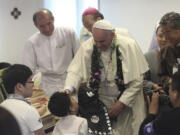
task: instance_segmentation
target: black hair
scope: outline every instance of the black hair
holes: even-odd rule
[[[65,93],[55,92],[50,98],[48,105],[48,107],[50,111],[53,115],[61,117],[66,116],[72,111],[70,111],[71,101],[69,95]]]
[[[11,64],[6,62],[1,62],[0,65],[0,69],[6,68],[10,66],[11,66]]]
[[[38,15],[42,14],[44,10],[45,11],[49,13],[47,14],[51,15],[49,16],[53,18],[51,19],[54,19],[54,17],[51,11],[47,9],[42,9],[38,11],[33,14],[33,21],[36,26],[36,20]]]
[[[174,29],[180,29],[180,14],[175,12],[171,12],[167,13],[162,17],[160,21],[160,25],[169,25]]]
[[[17,121],[13,115],[7,110],[4,108],[0,106],[0,134],[5,135],[21,135],[21,132],[20,127]]]
[[[172,90],[178,90],[180,93],[180,71],[179,71],[175,73],[174,73],[172,77],[172,81],[171,86],[172,86]]]
[[[32,72],[29,67],[26,66],[21,64],[14,64],[3,71],[2,78],[4,86],[8,94],[13,94],[15,89],[15,86],[18,84],[16,83],[20,83],[24,85],[25,85],[26,82],[32,74]]]
[[[102,19],[104,19],[103,13],[102,15],[99,11],[98,13],[92,14],[95,21],[96,19],[97,21],[98,16],[99,17]]]

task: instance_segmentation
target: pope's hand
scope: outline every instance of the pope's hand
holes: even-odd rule
[[[114,118],[118,116],[123,109],[124,108],[124,104],[122,102],[118,101],[116,101],[111,107],[109,111],[109,116]]]
[[[64,89],[66,90],[61,90],[58,92],[62,93],[71,94],[72,92],[68,89]]]

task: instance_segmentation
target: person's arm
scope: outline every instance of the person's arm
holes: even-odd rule
[[[153,93],[151,101],[150,100],[148,97],[149,109],[149,110],[148,114],[149,113],[147,117],[145,118],[140,127],[139,131],[139,135],[146,135],[143,133],[145,133],[147,129],[148,131],[148,127],[152,132],[156,132],[154,131],[153,120],[157,119],[156,118],[157,113],[158,115],[159,103],[159,94],[160,93],[157,92]]]
[[[126,89],[121,96],[117,102],[115,102],[110,109],[109,114],[112,117],[117,117],[122,110],[123,110],[124,106],[127,106],[132,107],[134,103],[134,101],[137,95],[140,94],[141,89],[142,91],[142,86],[143,76],[142,76],[137,79],[129,83]]]
[[[43,125],[39,114],[37,110],[32,106],[29,107],[28,106],[26,110],[27,114],[27,115],[25,119],[26,119],[26,124],[30,131],[34,133],[36,134],[34,135],[45,135],[43,128]]]
[[[119,101],[126,105],[126,106],[133,107],[134,103],[135,100],[137,95],[140,94],[141,90],[142,91],[143,78],[142,74],[140,77],[133,81],[128,84],[127,83],[127,87],[119,99]]]
[[[42,128],[40,129],[39,129],[35,131],[34,132],[35,135],[46,135],[46,133],[45,133],[43,128]]]
[[[77,52],[80,46],[80,42],[74,30],[72,28],[71,31],[71,35],[70,36],[72,44],[72,51],[74,57],[76,53]]]
[[[144,128],[147,127],[145,128],[149,127],[149,129],[150,129],[154,131],[153,122],[154,119],[155,121],[156,115],[150,114],[148,114],[148,115],[144,120],[141,125],[139,129],[139,135],[147,135],[143,132],[145,132],[145,130],[148,130]],[[153,134],[152,133],[152,135],[153,135]]]
[[[33,43],[32,45],[31,41],[28,40],[24,47],[23,54],[22,55],[22,59],[21,63],[27,66],[31,69],[33,73],[35,73],[36,67],[37,63],[36,65],[37,61],[36,63],[36,56],[35,51],[33,47]]]
[[[71,89],[76,90],[78,89],[80,84],[84,82],[81,81],[87,81],[88,77],[89,70],[88,66],[90,65],[91,56],[89,55],[91,55],[91,51],[86,51],[86,47],[90,47],[89,46],[89,44],[92,44],[90,43],[86,44],[81,45],[75,56],[71,62],[71,63],[68,68],[67,73],[66,79],[65,82],[65,89],[68,89],[72,91],[73,90]],[[85,47],[83,46],[87,46]]]

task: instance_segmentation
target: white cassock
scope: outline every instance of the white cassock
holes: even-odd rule
[[[27,42],[24,48],[22,59],[22,63],[26,65],[35,73],[36,71],[40,71],[42,74],[40,89],[42,89],[46,91],[46,95],[49,96],[56,91],[57,91],[61,90],[64,86],[64,82],[66,77],[66,72],[69,65],[80,45],[79,41],[73,29],[64,27],[60,27],[62,28],[55,28],[53,34],[50,36],[46,36],[42,34],[39,32],[35,33]]]
[[[135,40],[122,36],[117,36],[117,40],[116,45],[119,46],[119,49],[122,55],[122,66],[124,81],[125,84],[127,84],[127,88],[119,99],[123,103],[127,106],[123,110],[119,115],[116,122],[113,125],[113,131],[114,135],[137,135],[138,133],[139,127],[141,123],[145,117],[146,113],[146,109],[144,99],[142,86],[143,78],[143,74],[148,70],[148,66],[143,54]],[[80,83],[89,81],[91,69],[91,56],[93,49],[94,40],[92,38],[82,44],[75,57],[68,68],[68,72],[67,77],[65,83],[66,88],[73,88],[77,90],[80,84]],[[113,103],[115,103],[120,92],[118,90],[114,80],[116,75],[117,68],[116,61],[116,48],[112,53],[112,61],[110,61],[111,50],[109,48],[106,52],[101,52],[101,57],[104,67],[101,71],[101,81],[100,88],[98,91],[100,100],[104,102],[109,109]]]

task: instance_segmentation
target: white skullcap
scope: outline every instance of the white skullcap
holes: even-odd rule
[[[110,22],[106,20],[100,20],[96,22],[93,26],[93,28],[96,28],[106,30],[112,30],[110,31],[114,30],[114,29]]]

